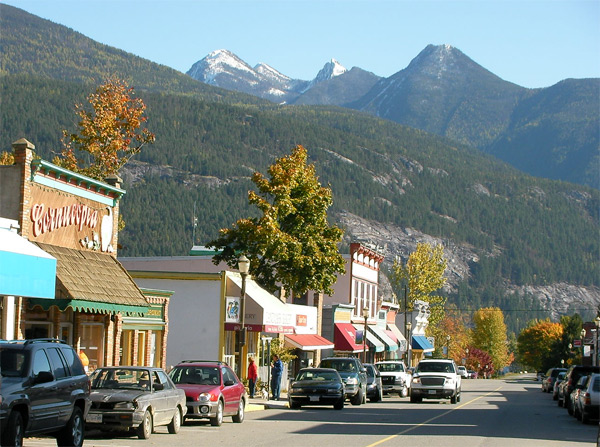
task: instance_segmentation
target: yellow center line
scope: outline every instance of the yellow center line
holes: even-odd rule
[[[414,430],[418,428],[426,425],[452,412],[464,407],[476,401],[492,394],[496,392],[502,388],[502,385],[496,389],[478,397],[462,404],[451,409],[441,414],[431,418],[421,423],[412,426],[396,434],[387,437],[381,440],[374,443],[368,445],[367,447],[373,447],[384,443]]]

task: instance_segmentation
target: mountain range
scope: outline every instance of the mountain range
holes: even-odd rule
[[[382,118],[444,136],[491,154],[532,175],[584,184],[600,189],[600,79],[568,79],[548,88],[528,89],[503,80],[476,63],[459,50],[448,45],[429,45],[414,58],[406,68],[387,78],[381,78],[358,67],[347,70],[332,58],[312,81],[295,80],[262,63],[253,68],[227,50],[215,51],[193,65],[188,74],[194,79],[231,90],[243,92],[279,103],[317,105],[336,105],[369,113]]]
[[[346,231],[341,251],[354,241],[372,244],[385,255],[384,273],[397,256],[404,260],[419,242],[442,243],[448,260],[448,284],[443,292],[459,311],[492,305],[503,308],[510,330],[520,329],[531,319],[578,312],[589,318],[600,305],[600,239],[600,190],[588,186],[531,176],[468,144],[351,108],[328,105],[283,105],[252,95],[202,83],[185,74],[94,41],[81,34],[12,7],[0,4],[0,150],[9,150],[12,142],[24,136],[35,144],[38,155],[50,161],[60,149],[62,129],[74,130],[76,103],[85,103],[86,96],[111,74],[125,78],[147,105],[148,126],[156,135],[156,143],[145,148],[121,170],[126,192],[120,207],[127,226],[119,234],[120,256],[174,256],[187,254],[192,244],[204,244],[238,219],[257,213],[248,205],[247,192],[255,187],[249,179],[254,172],[265,172],[275,159],[287,155],[295,144],[304,145],[322,183],[331,187],[334,201],[328,217]],[[511,112],[510,128],[532,127],[532,118],[544,113],[553,118],[537,125],[537,130],[554,129],[561,137],[563,130],[551,123],[571,122],[580,144],[587,143],[577,114],[590,100],[573,103],[572,89],[584,97],[589,82],[561,82],[544,93],[519,96],[520,87],[513,86],[519,106]],[[323,90],[335,97],[337,89],[327,87],[353,74],[357,83],[366,72],[355,68],[332,77],[340,68],[332,61],[321,82],[304,82],[299,99]],[[279,76],[263,63],[253,68],[240,64],[239,70]],[[392,297],[383,275],[382,288],[386,297]],[[387,79],[375,79],[370,91]],[[199,218],[194,241],[193,217]],[[294,83],[281,76],[280,86]],[[426,89],[416,83],[411,90]]]

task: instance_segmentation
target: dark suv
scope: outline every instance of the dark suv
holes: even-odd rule
[[[90,405],[90,381],[78,356],[72,347],[56,339],[32,339],[30,340],[0,341],[0,369],[2,381],[2,392],[0,402],[0,429],[2,446],[21,446],[24,436],[47,434],[55,435],[58,446],[82,446],[84,437],[84,420]]]
[[[321,360],[319,368],[331,368],[336,369],[342,378],[345,385],[346,398],[349,398],[352,405],[360,405],[366,403],[367,391],[367,373],[365,368],[359,359],[350,357],[329,357]]]

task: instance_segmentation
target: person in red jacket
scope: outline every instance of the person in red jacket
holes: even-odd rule
[[[254,398],[256,382],[258,377],[258,370],[257,366],[252,357],[249,357],[248,371],[247,374],[249,390],[250,398]]]

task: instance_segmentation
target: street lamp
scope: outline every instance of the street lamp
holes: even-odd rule
[[[370,309],[365,306],[362,310],[362,315],[364,319],[364,324],[363,345],[363,363],[366,363],[366,346],[367,340],[366,342],[367,330],[367,322],[369,315],[369,310]]]
[[[584,340],[586,333],[586,331],[584,327],[581,331],[581,343],[582,359],[582,363],[583,365],[584,355]]]
[[[598,341],[600,326],[600,316],[597,316],[595,320],[596,328],[596,333],[594,349],[594,365],[592,366],[598,366],[598,358],[599,360],[598,353]]]
[[[245,312],[246,279],[248,275],[250,263],[249,259],[243,254],[238,259],[238,267],[242,280],[240,299],[240,327],[238,335],[239,347],[239,377],[242,377],[242,352],[246,342]]]
[[[447,344],[446,342],[446,357],[448,360],[449,356],[449,346],[451,337],[452,336],[448,335],[446,337]]]
[[[411,365],[411,357],[412,337],[412,322],[407,322],[406,325],[408,332],[409,340],[408,338],[407,358],[407,365],[410,369]]]

